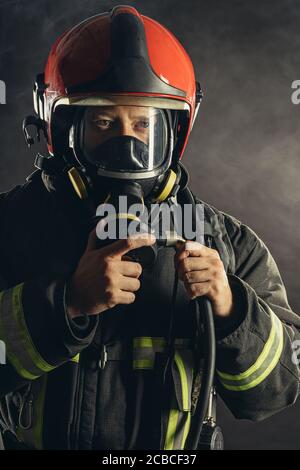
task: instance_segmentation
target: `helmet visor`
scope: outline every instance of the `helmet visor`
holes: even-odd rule
[[[80,121],[79,132],[79,142],[80,152],[89,163],[97,167],[100,173],[105,172],[148,173],[165,166],[168,155],[168,142],[170,135],[170,127],[166,111],[153,107],[121,105],[123,106],[88,106],[85,110]]]

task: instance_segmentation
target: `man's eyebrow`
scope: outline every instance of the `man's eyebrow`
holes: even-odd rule
[[[92,118],[94,119],[101,116],[101,117],[105,116],[109,117],[118,118],[119,116],[114,114],[113,112],[101,111],[99,112],[97,112],[93,113]],[[148,118],[156,116],[156,114],[146,115],[148,114],[142,114],[144,115],[132,116],[128,116],[130,120],[131,119],[148,119]]]
[[[134,116],[133,118],[129,117],[132,119],[147,119],[151,117],[152,117],[152,115],[148,115],[144,114],[145,115]]]
[[[104,110],[102,111],[93,112],[92,115],[93,118],[100,116],[105,116],[103,115],[107,116],[112,117],[114,116],[113,112],[109,112],[109,111]]]

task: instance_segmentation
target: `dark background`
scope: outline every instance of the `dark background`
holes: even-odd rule
[[[194,63],[197,77],[204,89],[205,97],[183,161],[191,172],[191,186],[200,198],[233,215],[252,227],[269,247],[278,264],[288,291],[290,305],[300,314],[299,280],[300,266],[300,192],[299,188],[300,172],[299,154],[300,126],[300,107],[291,103],[291,82],[300,78],[300,0],[203,1],[199,0],[108,1],[85,0],[0,0],[0,78],[7,83],[7,104],[0,107],[0,191],[4,191],[23,181],[25,176],[32,171],[33,158],[37,150],[44,150],[43,146],[28,150],[22,137],[21,122],[24,115],[32,113],[31,91],[35,74],[42,71],[50,48],[56,37],[68,27],[91,15],[104,11],[119,3],[127,3],[139,9],[141,13],[152,17],[166,26],[177,36],[189,53]],[[219,422],[223,425],[227,449],[300,449],[300,401],[297,405],[261,423],[238,421],[220,404]]]

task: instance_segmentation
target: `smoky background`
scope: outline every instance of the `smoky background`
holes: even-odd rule
[[[135,6],[143,14],[152,17],[170,29],[182,43],[192,58],[197,76],[204,91],[204,99],[183,160],[190,173],[190,181],[193,191],[202,199],[248,224],[265,242],[276,260],[285,283],[292,308],[300,314],[299,280],[300,266],[300,191],[299,187],[300,175],[299,148],[300,130],[300,107],[291,103],[291,82],[300,78],[300,3],[296,0],[208,1],[198,0],[110,1],[88,0],[0,0],[0,79],[6,83],[6,105],[0,105],[0,191],[5,191],[24,181],[25,176],[32,172],[34,157],[37,151],[45,152],[45,146],[41,144],[28,151],[22,134],[21,125],[24,116],[33,113],[32,98],[32,86],[36,74],[42,71],[51,45],[64,30],[87,17],[109,9],[120,2]],[[261,423],[235,420],[220,401],[218,420],[224,429],[226,449],[300,449],[300,403]]]

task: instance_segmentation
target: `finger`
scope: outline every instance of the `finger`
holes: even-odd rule
[[[122,276],[121,280],[120,281],[119,286],[122,291],[130,292],[134,292],[138,290],[140,287],[140,282],[138,279],[130,277]]]
[[[185,259],[178,265],[178,274],[180,278],[180,279],[184,280],[184,277],[185,273],[193,271],[199,271],[203,270],[208,269],[212,266],[211,265],[208,258],[193,258],[189,257]]]
[[[175,256],[174,257],[174,261],[175,269],[177,269],[180,262],[181,262],[186,258],[189,256],[189,252],[184,249],[179,250],[181,251],[176,252]]]
[[[210,281],[206,281],[208,282],[195,283],[187,285],[186,291],[189,297],[192,299],[209,294],[211,285]]]
[[[104,249],[107,254],[112,257],[120,258],[121,259],[123,255],[127,254],[129,251],[145,246],[149,246],[153,244],[156,239],[154,235],[148,234],[140,234],[136,235],[131,235],[130,237],[114,242]]]
[[[177,253],[178,253],[178,254],[186,249],[185,247],[186,243],[187,242],[178,241],[176,244],[175,248]]]
[[[189,284],[205,282],[210,281],[213,279],[213,273],[208,269],[203,269],[205,270],[198,271],[194,271],[186,272],[183,276],[184,283],[187,285]]]
[[[185,250],[187,250],[191,256],[197,257],[201,256],[205,256],[219,258],[219,254],[217,250],[208,247],[197,242],[191,241],[189,241],[185,243]]]
[[[141,275],[142,271],[142,266],[138,263],[131,261],[123,261],[123,259],[120,263],[119,271],[122,275],[130,277],[137,278]]]
[[[118,296],[118,304],[130,304],[134,302],[135,300],[135,294],[132,292],[128,292],[120,290]]]

